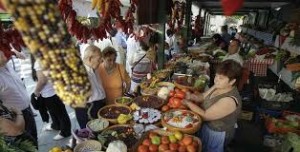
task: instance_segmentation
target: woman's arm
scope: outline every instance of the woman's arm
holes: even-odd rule
[[[199,114],[203,119],[207,121],[216,120],[224,117],[230,114],[236,110],[236,105],[235,101],[231,98],[230,97],[226,97],[221,99],[206,110],[204,110],[195,104],[189,101],[185,100],[184,103],[193,111]]]
[[[125,69],[123,65],[122,67],[123,77],[126,84],[126,92],[129,92],[131,84],[131,79]]]
[[[38,79],[37,84],[35,88],[34,94],[37,96],[39,96],[41,91],[47,83],[48,79],[47,78],[43,73],[42,70],[38,70],[40,71],[37,71],[37,77]]]

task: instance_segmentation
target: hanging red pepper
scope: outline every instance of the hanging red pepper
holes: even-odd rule
[[[243,6],[244,0],[222,0],[222,5],[224,13],[226,16],[230,16],[232,15]]]
[[[0,2],[0,10],[5,10],[5,9],[1,1]]]

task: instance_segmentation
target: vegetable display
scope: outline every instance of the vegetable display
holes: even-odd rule
[[[57,94],[65,104],[75,107],[84,106],[87,99],[90,95],[90,90],[91,86],[88,79],[86,71],[79,56],[79,52],[75,49],[75,45],[72,43],[71,38],[66,29],[63,21],[57,8],[55,1],[43,0],[28,0],[24,1],[10,0],[2,0],[8,12],[11,13],[15,21],[14,22],[15,27],[21,32],[25,43],[36,59],[39,59],[42,65],[43,69],[49,71],[48,75],[51,81],[54,85],[54,88]]]

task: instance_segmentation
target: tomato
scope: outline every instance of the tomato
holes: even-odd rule
[[[177,143],[170,143],[169,145],[169,149],[172,150],[177,150],[179,146]]]
[[[150,146],[151,144],[151,143],[150,139],[145,139],[142,144],[146,146]]]
[[[173,101],[173,107],[175,108],[179,108],[182,104],[182,99],[178,98],[174,98]]]
[[[164,151],[169,150],[169,146],[166,144],[162,144],[160,145],[159,146],[159,151]]]
[[[183,91],[180,91],[176,92],[177,93],[173,96],[175,97],[183,99],[185,98],[185,93]]]
[[[168,105],[164,105],[162,108],[162,112],[168,111],[170,108]]]
[[[193,141],[193,138],[189,136],[185,136],[182,140],[182,142],[183,142],[185,146],[191,145]]]
[[[186,152],[187,151],[185,146],[181,146],[178,148],[178,152]]]
[[[149,152],[149,150],[148,146],[142,145],[141,144],[138,148],[138,152]]]
[[[187,152],[196,152],[196,148],[192,145],[188,145],[186,149],[187,149]]]
[[[175,91],[170,91],[169,96],[172,97],[175,95]]]
[[[157,152],[158,150],[158,146],[156,145],[150,145],[149,148],[150,152]]]
[[[169,144],[170,142],[168,137],[167,136],[163,136],[161,139],[162,144]]]

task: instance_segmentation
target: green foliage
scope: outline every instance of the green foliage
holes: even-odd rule
[[[4,141],[4,137],[1,133],[0,135],[0,151],[3,152],[37,152],[37,149],[36,148],[30,141],[26,140],[22,141],[18,140],[18,141],[12,144],[8,144]]]

